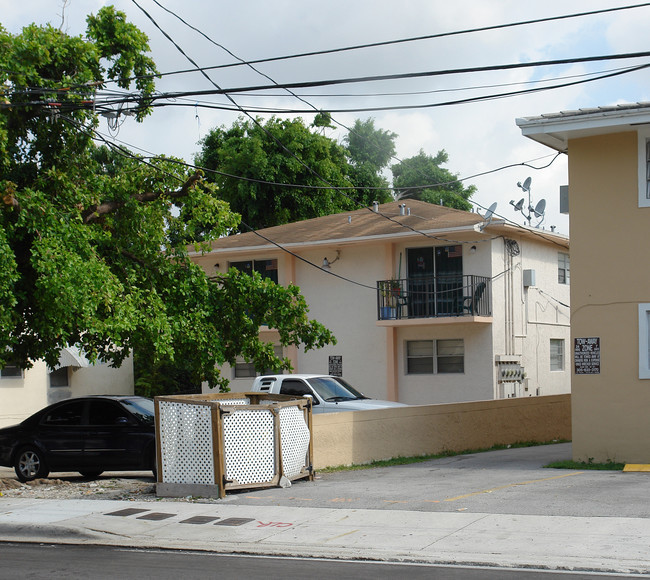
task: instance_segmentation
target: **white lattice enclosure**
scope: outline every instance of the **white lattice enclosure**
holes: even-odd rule
[[[257,393],[222,394],[155,397],[158,458],[158,488],[169,489],[170,485],[183,491],[191,486],[191,494],[195,494],[196,489],[213,488],[223,498],[227,489],[280,485],[299,478],[313,478],[311,435],[311,403],[308,399]]]

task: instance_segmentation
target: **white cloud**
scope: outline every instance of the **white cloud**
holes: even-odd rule
[[[256,59],[450,31],[625,5],[621,0],[591,0],[524,2],[519,0],[435,2],[428,0],[368,0],[317,2],[313,0],[251,0],[226,4],[189,0],[159,0],[166,6],[243,59]],[[392,46],[256,65],[278,82],[287,82],[479,66],[644,50],[645,26],[650,9],[646,8]],[[377,126],[398,133],[398,154],[403,157],[414,155],[421,148],[432,154],[443,148],[449,153],[449,170],[467,176],[542,157],[535,165],[545,165],[553,152],[522,137],[514,118],[550,112],[649,99],[650,83],[646,72],[552,91],[479,103],[406,111],[334,114],[348,127],[356,117],[374,116]],[[327,98],[316,94],[363,93],[385,91],[431,91],[471,85],[509,83],[618,67],[625,63],[599,63],[561,67],[430,78],[306,90],[309,101],[319,108],[425,103],[470,96],[470,92],[427,94],[422,96]],[[198,149],[197,142],[212,126],[232,124],[238,114],[190,107],[159,108],[143,125],[127,120],[120,130],[119,139],[153,152],[179,156],[189,161]],[[532,176],[534,201],[544,197],[549,201],[546,223],[568,232],[568,218],[559,215],[558,188],[567,182],[566,160],[560,157],[549,168],[537,171],[520,166],[470,180],[479,187],[475,200],[484,207],[498,200],[498,213],[521,222],[508,202],[521,194],[515,183]],[[202,66],[230,63],[234,58],[160,9],[150,0],[137,0],[166,31]],[[149,35],[153,56],[162,72],[192,67],[131,1],[119,0],[114,4]],[[3,26],[12,32],[33,21],[60,26],[61,4],[50,0],[32,0],[20,3],[6,3],[1,17]],[[220,87],[268,84],[268,80],[246,68],[213,70],[209,74]],[[64,27],[70,34],[83,34],[86,14],[106,3],[99,0],[69,1]],[[212,86],[197,73],[167,77],[159,83],[160,90],[188,90]],[[237,98],[241,103],[304,108],[304,104],[285,97],[266,98]],[[483,89],[479,93],[526,89],[528,85]],[[211,98],[215,102],[226,103],[224,98]]]

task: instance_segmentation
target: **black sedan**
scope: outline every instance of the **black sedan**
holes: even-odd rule
[[[43,478],[53,471],[76,471],[87,477],[95,477],[105,471],[152,470],[155,478],[156,457],[154,419],[154,405],[151,399],[134,396],[89,396],[64,400],[44,408],[17,425],[0,429],[0,465],[14,468],[18,479],[24,482],[38,478]]]

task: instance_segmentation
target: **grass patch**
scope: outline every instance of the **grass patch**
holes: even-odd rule
[[[543,442],[532,441],[524,442],[518,442],[511,444],[499,444],[489,448],[471,449],[456,451],[447,450],[439,453],[408,457],[400,457],[384,460],[378,460],[363,464],[355,464],[323,468],[317,471],[321,473],[330,473],[342,471],[358,470],[397,466],[424,462],[430,460],[462,455],[466,455],[506,449],[515,448],[520,448],[563,443],[569,442],[569,440],[558,440],[560,439]]]
[[[575,461],[569,460],[553,462],[543,466],[546,468],[575,470],[602,470],[621,471],[625,468],[625,463],[620,463],[609,461],[602,463],[597,463],[591,458],[587,461]]]

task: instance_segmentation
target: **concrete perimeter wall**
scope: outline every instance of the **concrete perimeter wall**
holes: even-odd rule
[[[377,460],[432,454],[448,451],[489,448],[495,445],[534,441],[543,442],[555,439],[571,440],[571,394],[448,404],[401,407],[382,410],[320,414],[313,415],[314,469],[343,465],[362,464]]]

